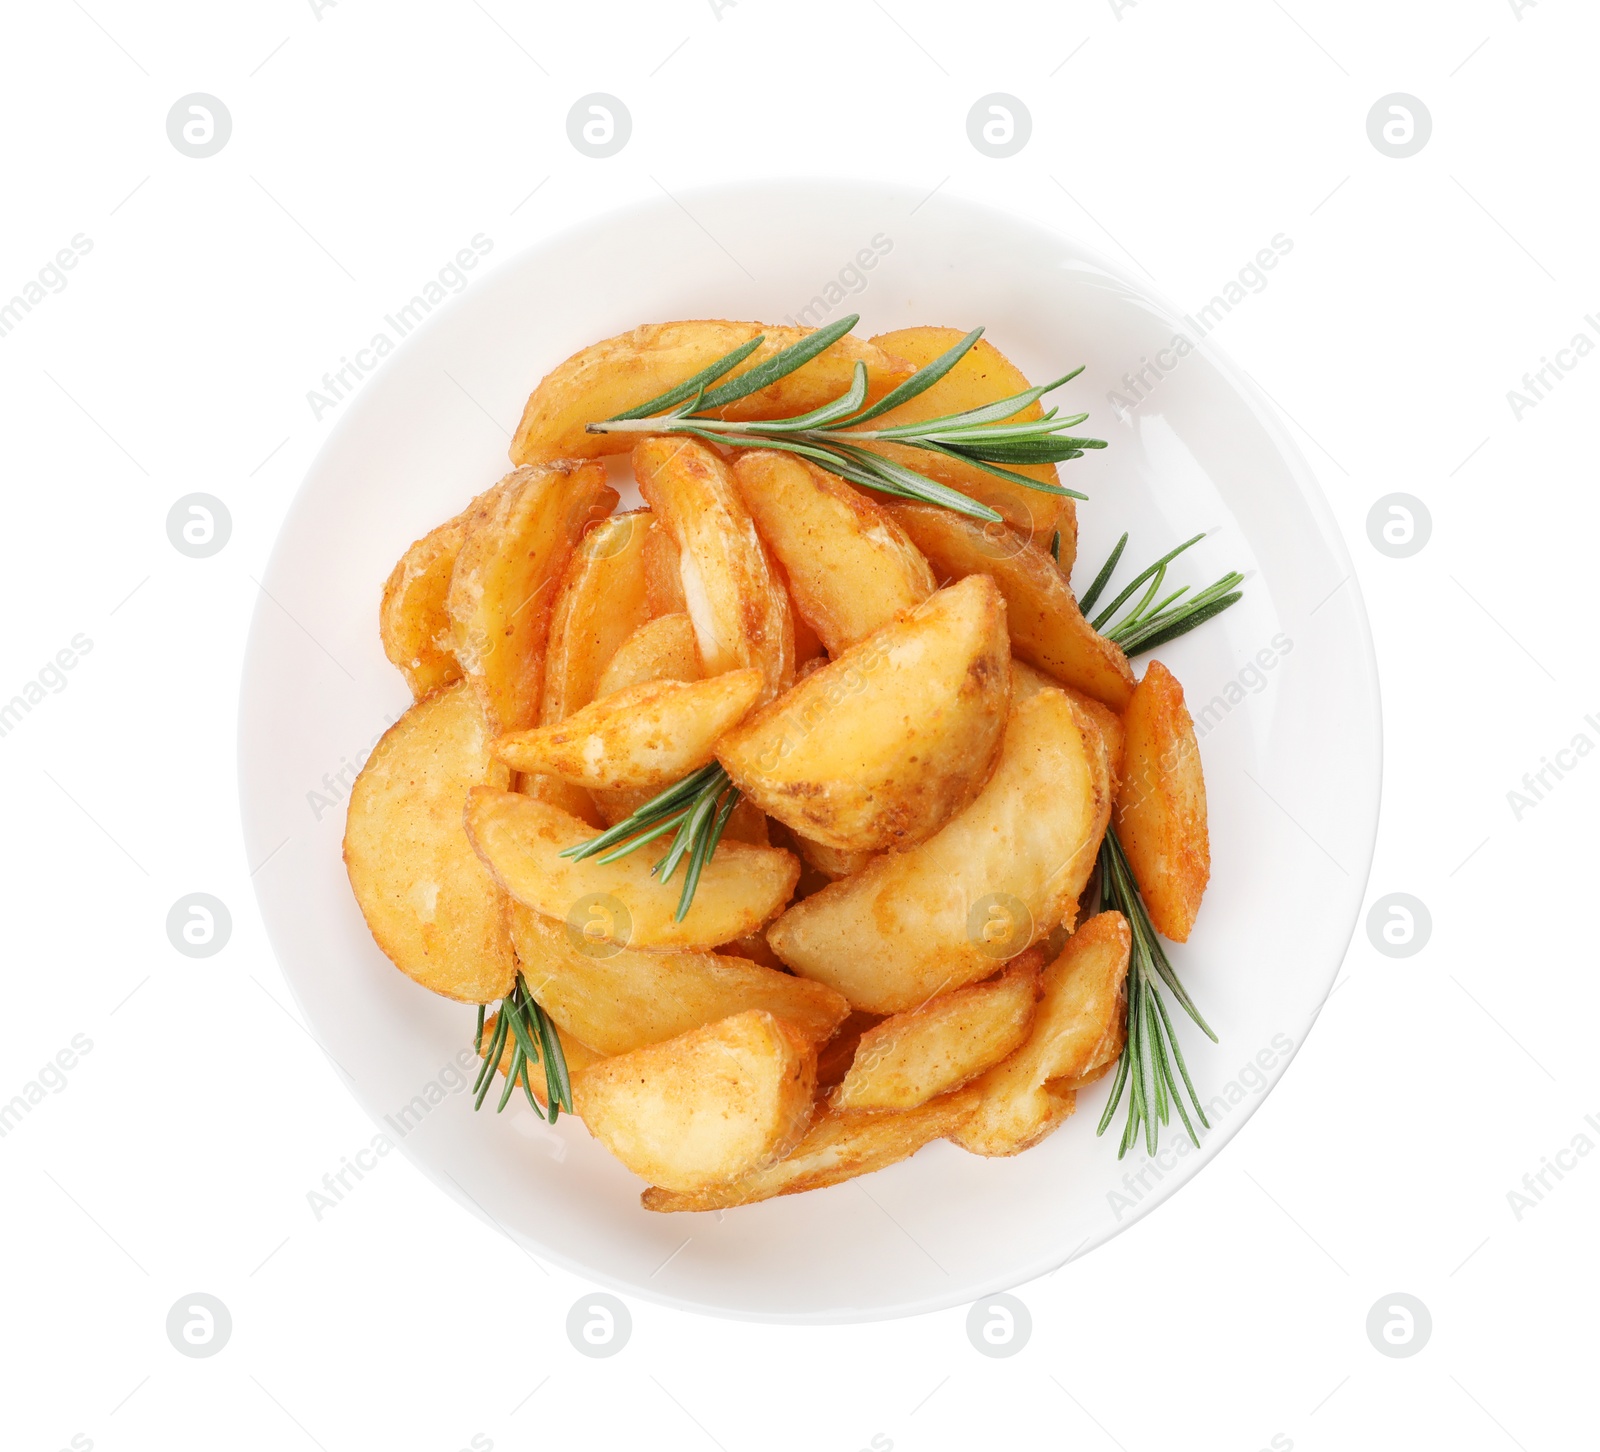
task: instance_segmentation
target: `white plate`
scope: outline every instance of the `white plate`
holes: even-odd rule
[[[646,205],[587,224],[500,265],[411,335],[345,410],[294,502],[273,555],[250,639],[241,697],[240,778],[248,852],[267,930],[304,1015],[365,1109],[444,1190],[539,1255],[613,1288],[694,1310],[754,1319],[830,1322],[913,1314],[958,1304],[1035,1277],[1106,1240],[1174,1192],[1242,1126],[1303,1040],[1337,972],[1359,911],[1375,836],[1381,771],[1380,706],[1368,628],[1350,562],[1308,467],[1260,396],[1210,348],[1190,352],[1123,418],[1105,396],[1188,325],[1115,266],[1037,225],[969,203],[864,183],[743,183]],[[1086,374],[1055,396],[1112,445],[1063,469],[1084,492],[1081,588],[1124,528],[1132,531],[1127,561],[1139,565],[1203,528],[1214,533],[1182,561],[1179,580],[1201,585],[1230,567],[1250,572],[1243,603],[1160,654],[1184,682],[1201,733],[1212,829],[1213,879],[1194,937],[1171,957],[1222,1042],[1213,1047],[1184,1019],[1178,1029],[1201,1097],[1216,1108],[1200,1151],[1169,1127],[1156,1163],[1094,1134],[1108,1082],[1081,1095],[1077,1115],[1040,1147],[1012,1160],[981,1160],[943,1142],[872,1178],[720,1214],[661,1217],[639,1208],[640,1183],[570,1119],[551,1129],[522,1107],[474,1114],[467,1093],[474,1012],[411,985],[375,948],[353,900],[340,859],[344,801],[356,766],[409,699],[377,640],[378,591],[402,549],[507,470],[505,448],[528,391],[549,368],[582,346],[645,321],[702,316],[785,320],[817,299],[807,323],[861,312],[860,336],[911,324],[985,325],[993,341],[1035,379],[1087,363]]]

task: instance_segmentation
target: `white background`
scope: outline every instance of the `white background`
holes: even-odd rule
[[[0,1433],[6,1447],[435,1449],[653,1445],[675,1449],[961,1448],[1004,1439],[1077,1448],[1564,1448],[1588,1442],[1600,1154],[1578,1159],[1517,1215],[1507,1195],[1581,1134],[1600,1147],[1600,1079],[1593,1066],[1594,755],[1517,818],[1506,794],[1580,732],[1600,744],[1589,556],[1596,511],[1591,417],[1600,357],[1585,358],[1518,421],[1505,397],[1598,311],[1592,66],[1600,24],[1574,0],[1409,3],[1073,1],[1051,5],[737,1],[551,7],[515,0],[204,5],[53,0],[7,13],[1,301],[82,233],[93,249],[0,343],[6,541],[0,699],[9,699],[80,632],[93,647],[0,744],[6,942],[0,1100],[18,1092],[79,1033],[94,1046],[0,1143],[6,1257]],[[305,396],[477,232],[494,241],[487,264],[612,205],[715,181],[789,174],[879,177],[996,202],[1129,261],[1186,310],[1200,307],[1281,231],[1295,249],[1213,335],[1279,402],[1322,481],[1355,559],[1383,670],[1387,750],[1383,823],[1369,899],[1403,890],[1432,910],[1432,940],[1412,959],[1382,957],[1359,930],[1331,1002],[1282,1083],[1212,1169],[1151,1218],[1058,1275],[1021,1288],[1033,1337],[1012,1359],[980,1357],[958,1312],[859,1327],[785,1329],[700,1319],[634,1300],[632,1341],[608,1361],[579,1356],[564,1326],[586,1283],[527,1260],[391,1155],[319,1221],[307,1195],[374,1134],[294,1015],[256,915],[234,799],[234,708],[244,638],[277,524],[338,411],[314,418]],[[634,118],[630,144],[607,161],[582,157],[566,139],[568,107],[593,90],[620,96]],[[1434,117],[1430,144],[1406,161],[1380,155],[1365,131],[1372,103],[1396,90],[1420,96]],[[186,559],[166,539],[167,509],[195,490],[227,501],[234,536],[213,559]],[[164,931],[170,904],[200,890],[229,904],[234,931],[215,958],[180,957]],[[194,1290],[221,1298],[235,1329],[220,1355],[187,1360],[166,1339],[167,1309]],[[1026,102],[1034,135],[1018,156],[992,161],[967,141],[967,110],[995,90]],[[1427,548],[1396,561],[1368,543],[1368,509],[1395,490],[1423,498],[1434,522]],[[168,143],[167,110],[195,90],[220,96],[234,118],[228,146],[198,161]],[[1430,1308],[1432,1340],[1411,1359],[1380,1356],[1365,1333],[1369,1307],[1400,1290]]]

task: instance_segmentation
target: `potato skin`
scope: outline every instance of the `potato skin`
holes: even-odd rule
[[[1122,649],[1093,629],[1080,611],[1067,581],[1047,552],[1002,526],[986,525],[932,505],[911,503],[891,505],[891,512],[944,580],[979,573],[990,574],[1006,599],[1012,654],[1064,684],[1089,695],[1119,713],[1127,708],[1136,680]]]
[[[380,635],[387,658],[402,672],[416,702],[461,677],[461,668],[449,646],[450,622],[445,604],[456,559],[468,532],[465,514],[447,521],[411,545],[397,563],[385,584],[380,609]]]
[[[1125,776],[1116,799],[1116,832],[1156,930],[1176,942],[1188,940],[1211,872],[1205,785],[1197,740],[1180,684],[1160,662],[1151,661],[1126,713]]]
[[[796,972],[834,986],[858,1009],[895,1014],[994,972],[1000,962],[1041,940],[1070,914],[1093,866],[1110,814],[1110,783],[1088,723],[1062,692],[1045,691],[1013,708],[996,770],[976,799],[924,844],[878,857],[857,875],[832,884],[790,907],[768,930],[769,944]]]
[[[834,1185],[885,1168],[907,1158],[929,1142],[953,1134],[977,1107],[977,1094],[970,1088],[947,1094],[907,1111],[852,1112],[828,1111],[818,1116],[805,1136],[786,1158],[733,1181],[686,1193],[659,1186],[646,1190],[640,1200],[645,1209],[660,1212],[718,1210]]]
[[[1086,921],[1068,941],[1061,955],[1042,973],[1040,1005],[1025,1043],[970,1086],[979,1096],[979,1108],[950,1138],[967,1151],[986,1156],[1010,1156],[1033,1146],[1053,1132],[1075,1109],[1075,1089],[1104,1073],[1122,1052],[1126,1012],[1124,988],[1131,950],[1131,931],[1121,913],[1104,912]]]
[[[645,849],[603,865],[593,858],[577,861],[559,856],[562,850],[591,839],[592,828],[561,810],[527,796],[484,787],[467,794],[467,836],[497,880],[518,902],[562,922],[586,901],[604,897],[621,906],[630,925],[623,945],[641,948],[710,948],[758,929],[788,901],[799,874],[799,860],[782,849],[756,847],[725,838],[703,871],[690,911],[680,923],[675,916],[683,881],[660,882],[650,871],[655,854]]]
[[[539,722],[545,726],[562,722],[598,698],[601,675],[624,642],[649,619],[643,549],[651,522],[647,512],[641,510],[605,518],[588,529],[573,550],[554,601],[545,665]]]
[[[803,1137],[813,1112],[816,1054],[812,1041],[781,1019],[761,1010],[748,1010],[649,1047],[609,1058],[572,1076],[574,1109],[593,1133],[627,1168],[662,1187],[689,1194],[754,1173],[780,1159]]]
[[[991,506],[1024,535],[1047,552],[1054,532],[1061,530],[1061,568],[1070,576],[1076,553],[1077,529],[1074,499],[1029,489],[987,473],[962,460],[889,441],[862,445]],[[1032,384],[986,339],[980,339],[949,373],[922,394],[862,427],[879,429],[969,410],[1027,390]],[[886,352],[921,367],[945,353],[965,336],[966,329],[920,326],[879,335],[871,341]],[[1060,485],[1056,464],[1005,466],[1049,485]],[[1042,418],[1043,404],[1038,401],[1015,416],[1018,421]]]
[[[929,598],[812,674],[722,738],[717,756],[734,781],[762,810],[812,841],[844,852],[861,853],[913,846],[929,837],[976,797],[998,756],[1008,709],[1010,687],[1004,601],[987,576],[973,576]]]
[[[766,341],[723,380],[737,378],[813,330],[725,320],[687,320],[645,325],[580,350],[551,371],[531,393],[509,452],[514,463],[586,458],[629,451],[638,435],[628,433],[588,434],[587,424],[615,417],[684,382],[722,356],[760,333]],[[868,370],[868,400],[875,401],[916,369],[862,339],[846,336],[785,377],[719,411],[718,417],[747,420],[786,417],[806,412],[843,394],[851,386],[854,362],[861,361]]]
[[[913,1010],[889,1017],[862,1034],[848,1073],[830,1103],[837,1110],[910,1109],[959,1087],[1009,1055],[1027,1039],[1039,992],[1039,975],[1044,956],[1037,945],[1012,961],[998,977],[942,994]]]
[[[732,468],[739,492],[761,535],[782,566],[797,614],[808,623],[833,658],[931,595],[937,586],[928,563],[885,509],[840,478],[796,456],[771,450],[745,452],[735,457]]]
[[[762,701],[769,700],[790,686],[794,677],[793,623],[789,603],[727,467],[719,455],[693,439],[655,435],[640,441],[633,451],[633,467],[642,494],[677,547],[686,608],[694,626],[702,668],[708,677],[749,666],[762,670],[765,680]]]
[[[754,1008],[769,1011],[815,1042],[826,1041],[850,1011],[843,997],[825,987],[738,956],[700,950],[643,951],[602,943],[588,948],[585,935],[519,904],[512,904],[511,932],[523,973],[538,1002],[557,1024],[605,1056],[629,1052]]]
[[[351,790],[342,852],[353,891],[375,941],[396,966],[421,985],[446,997],[483,1004],[503,997],[514,984],[516,968],[509,931],[509,901],[474,852],[462,826],[462,812],[469,790],[479,784],[504,789],[510,773],[490,755],[491,735],[480,704],[468,683],[458,681],[410,708],[377,743]]]
[[[556,588],[572,551],[591,521],[608,516],[620,497],[608,486],[603,465],[572,463],[518,469],[481,497],[469,514],[467,536],[456,559],[447,599],[453,654],[478,692],[494,729],[504,732],[536,724],[541,702],[545,654]]]

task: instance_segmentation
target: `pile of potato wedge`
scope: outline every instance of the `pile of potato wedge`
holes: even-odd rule
[[[996,507],[1006,522],[986,525],[940,506],[878,498],[788,452],[723,450],[684,436],[586,433],[585,427],[652,398],[760,331],[768,341],[741,366],[752,368],[803,331],[719,320],[648,325],[579,352],[537,385],[511,447],[515,470],[407,550],[384,585],[380,616],[383,649],[408,682],[415,702],[372,751],[350,798],[343,854],[357,901],[381,950],[419,985],[458,1001],[493,1005],[522,977],[557,1029],[571,1075],[574,1112],[646,1184],[643,1205],[658,1211],[719,1209],[832,1184],[891,1165],[939,1138],[981,1156],[1012,1155],[1040,1142],[1073,1112],[1076,1090],[1112,1069],[1123,1047],[1130,927],[1119,913],[1093,911],[1101,839],[1113,821],[1153,921],[1167,938],[1187,939],[1210,872],[1204,782],[1181,686],[1156,662],[1138,679],[1122,651],[1085,621],[1069,584],[1078,533],[1072,499],[1028,490],[931,453],[906,462]],[[651,873],[662,843],[609,862],[561,856],[712,760],[720,762],[743,795],[680,920],[680,886]],[[740,418],[792,417],[837,396],[861,361],[875,398],[962,337],[957,329],[911,328],[864,341],[847,336],[789,376],[732,406]],[[1027,380],[983,341],[906,410],[931,418],[1015,394]],[[643,507],[623,512],[604,453],[629,453]]]

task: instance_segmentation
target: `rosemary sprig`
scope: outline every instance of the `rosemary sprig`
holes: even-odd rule
[[[1173,971],[1152,924],[1114,829],[1108,829],[1099,854],[1103,906],[1121,912],[1130,925],[1132,944],[1126,984],[1127,1036],[1109,1098],[1096,1132],[1102,1135],[1110,1124],[1125,1091],[1129,1094],[1127,1118],[1117,1157],[1123,1158],[1143,1128],[1147,1154],[1156,1154],[1160,1126],[1169,1123],[1170,1109],[1175,1108],[1196,1147],[1200,1142],[1185,1106],[1178,1076],[1200,1125],[1210,1127],[1193,1086],[1160,988],[1164,984],[1184,1010],[1214,1043],[1218,1041]]]
[[[716,417],[716,412],[791,373],[848,333],[860,318],[853,314],[812,333],[736,378],[717,383],[764,342],[764,335],[748,341],[672,389],[614,418],[589,424],[589,432],[677,433],[728,446],[786,451],[807,458],[855,484],[894,496],[937,504],[986,522],[1000,522],[1000,513],[961,492],[860,445],[864,443],[891,442],[961,460],[985,473],[1040,492],[1084,500],[1083,494],[1035,479],[1004,466],[1064,462],[1105,446],[1105,441],[1067,433],[1088,419],[1085,413],[1062,417],[1054,407],[1038,419],[1018,420],[1015,416],[1082,372],[1081,367],[1051,382],[984,406],[933,419],[873,430],[862,426],[926,391],[953,368],[984,333],[980,327],[868,407],[866,365],[856,362],[850,387],[836,399],[793,419],[730,421]]]
[[[686,875],[675,917],[680,922],[688,915],[703,869],[716,849],[741,794],[718,762],[712,762],[664,790],[622,821],[593,838],[562,850],[561,856],[579,861],[601,852],[600,863],[613,862],[673,830],[675,834],[667,852],[650,870],[664,883],[670,880],[682,860],[688,859]]]
[[[533,996],[520,970],[511,992],[499,1005],[488,1051],[474,1083],[474,1110],[482,1107],[509,1038],[514,1046],[505,1085],[495,1111],[502,1112],[520,1082],[531,1108],[542,1118],[546,1117],[533,1092],[531,1074],[533,1066],[543,1063],[549,1123],[555,1124],[561,1111],[573,1112],[571,1083],[564,1053],[552,1022]],[[485,1005],[479,1005],[474,1050],[484,1055]]]
[[[1091,622],[1094,628],[1115,642],[1130,656],[1156,648],[1185,634],[1229,607],[1243,597],[1238,588],[1246,577],[1233,570],[1192,596],[1187,585],[1159,599],[1170,563],[1206,536],[1203,531],[1169,552],[1136,576]],[[1079,602],[1080,611],[1087,617],[1109,583],[1129,539],[1126,531]],[[1113,615],[1143,586],[1147,587],[1139,600],[1119,622],[1110,625]]]

